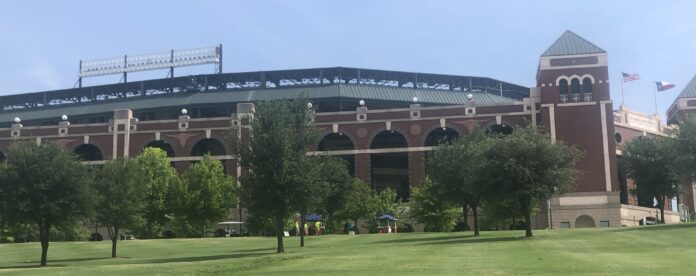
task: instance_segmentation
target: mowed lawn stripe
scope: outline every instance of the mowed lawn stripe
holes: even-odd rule
[[[110,242],[54,242],[50,245],[48,268],[36,268],[41,248],[38,243],[0,245],[0,274],[39,275],[71,275],[210,274],[245,274],[284,275],[298,273],[304,275],[363,275],[367,274],[452,275],[473,274],[496,275],[551,275],[566,274],[589,275],[648,274],[684,274],[691,270],[693,260],[696,255],[696,223],[635,228],[574,229],[543,230],[535,231],[536,238],[524,239],[522,231],[484,231],[478,238],[469,233],[402,233],[394,235],[367,234],[354,236],[334,235],[307,238],[306,248],[300,248],[298,237],[285,238],[286,254],[275,254],[275,238],[222,238],[121,241],[119,247],[121,258],[110,259]]]

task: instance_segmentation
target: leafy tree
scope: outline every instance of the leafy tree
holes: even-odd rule
[[[160,233],[163,225],[169,221],[168,217],[172,212],[169,196],[171,193],[171,188],[178,180],[178,176],[175,169],[171,166],[166,152],[158,148],[148,147],[137,157],[137,161],[147,178],[145,186],[146,190],[144,213],[144,228],[139,231],[143,234],[144,238],[151,238]]]
[[[89,188],[93,178],[90,168],[79,162],[76,156],[49,143],[38,145],[33,141],[26,141],[13,144],[9,152],[1,175],[0,184],[1,198],[4,203],[6,219],[15,224],[37,224],[42,251],[41,256],[41,266],[46,266],[51,227],[58,226],[72,225],[87,216],[93,202]]]
[[[345,203],[345,192],[351,179],[344,160],[332,156],[310,156],[302,159],[304,171],[296,181],[290,195],[293,208],[296,212],[300,213],[300,243],[302,248],[304,245],[304,227],[307,213],[316,212],[326,212],[327,218],[331,218],[339,207]]]
[[[101,168],[99,175],[99,181],[96,181],[94,187],[97,195],[96,216],[98,222],[106,225],[112,244],[112,258],[117,258],[117,244],[121,229],[136,227],[142,223],[144,202],[147,178],[143,170],[135,160],[131,159],[121,159],[108,162]]]
[[[446,232],[451,231],[459,214],[459,210],[449,202],[440,199],[443,197],[441,185],[436,185],[430,178],[426,177],[419,187],[413,188],[412,197],[410,203],[411,214],[417,221],[426,225],[426,231],[439,232]]]
[[[372,214],[373,218],[380,216],[384,214],[396,215],[399,210],[398,209],[399,205],[398,200],[398,195],[392,188],[387,188],[383,190],[378,192],[373,192],[373,196],[372,196],[374,204],[372,205],[373,207]]]
[[[337,217],[344,220],[351,220],[357,233],[358,219],[371,218],[374,214],[374,201],[372,197],[372,190],[366,183],[355,177],[349,185],[349,191],[346,196],[346,201],[342,208],[337,213]]]
[[[677,145],[678,149],[677,154],[675,157],[678,161],[680,171],[694,179],[696,179],[696,115],[692,114],[689,114],[679,122],[679,126],[676,131]]]
[[[321,178],[326,184],[327,190],[320,207],[327,216],[329,229],[331,233],[335,233],[335,227],[336,223],[335,218],[337,212],[342,209],[347,202],[349,193],[350,193],[352,179],[348,171],[346,161],[340,158],[325,156],[320,159],[320,166],[317,167],[321,173]]]
[[[679,189],[679,174],[677,161],[678,149],[672,139],[659,137],[655,138],[642,137],[629,141],[624,148],[622,158],[629,176],[633,178],[636,184],[639,194],[646,195],[650,198],[655,198],[657,202],[657,206],[660,210],[661,216],[660,221],[664,224],[664,211],[665,203],[668,199],[678,195]]]
[[[439,145],[431,154],[426,165],[427,174],[436,184],[441,186],[443,198],[457,206],[461,206],[466,223],[468,209],[471,208],[474,220],[474,234],[479,236],[478,209],[482,202],[482,197],[479,184],[482,173],[478,172],[481,162],[481,153],[485,145],[485,141],[491,136],[481,129],[476,129],[472,134],[449,143]]]
[[[294,182],[293,187],[290,191],[289,197],[291,198],[290,203],[292,209],[300,214],[299,230],[300,234],[300,246],[304,248],[305,238],[305,226],[307,213],[315,212],[321,208],[320,204],[324,201],[328,194],[329,185],[325,178],[325,174],[322,170],[322,161],[329,160],[323,156],[319,156],[312,158],[300,158],[301,166],[306,168],[303,174],[298,174]]]
[[[543,133],[535,126],[515,129],[512,134],[502,136],[495,139],[488,139],[487,145],[482,153],[479,167],[477,171],[482,175],[480,184],[484,189],[483,195],[490,200],[498,200],[508,202],[516,201],[521,215],[525,218],[526,237],[532,237],[531,224],[531,214],[537,203],[564,192],[575,182],[575,178],[578,172],[574,166],[581,153],[573,147],[567,146],[560,141],[552,142],[549,136]]]
[[[236,182],[232,177],[226,174],[220,161],[211,159],[209,155],[205,155],[201,161],[191,165],[183,175],[182,180],[176,192],[177,212],[179,217],[183,219],[196,229],[200,231],[200,237],[204,237],[209,230],[209,226],[220,221],[228,216],[230,211],[237,203]]]
[[[295,194],[295,184],[305,173],[304,161],[309,146],[317,142],[319,138],[318,132],[310,125],[311,121],[307,113],[307,102],[303,99],[257,102],[256,111],[251,122],[251,134],[245,136],[236,142],[240,164],[249,169],[249,174],[241,179],[245,205],[252,215],[273,218],[276,226],[277,248],[278,253],[284,252],[283,236],[285,221],[293,212],[293,198],[289,196]]]

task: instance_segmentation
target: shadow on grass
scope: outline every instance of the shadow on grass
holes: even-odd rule
[[[41,267],[36,261],[37,264],[31,265],[27,265],[7,266],[0,266],[0,270],[9,269],[21,269],[40,268],[61,267],[65,267],[67,265],[51,265],[49,261],[49,265],[45,267]]]
[[[518,241],[523,241],[528,239],[524,237],[480,237],[476,238],[470,237],[466,239],[453,240],[445,241],[436,241],[424,243],[425,244],[435,245],[450,244],[464,244],[487,243],[495,242]]]
[[[459,239],[473,238],[475,236],[471,235],[454,235],[450,236],[427,237],[421,238],[411,238],[399,239],[389,240],[377,241],[373,243],[403,243],[426,242],[443,241]]]
[[[154,259],[144,260],[144,263],[166,263],[189,262],[196,262],[217,260],[239,258],[250,257],[254,257],[266,255],[274,254],[274,252],[267,252],[265,253],[236,253],[219,255],[203,256],[195,256],[174,258]]]
[[[676,224],[655,225],[641,226],[634,226],[624,227],[613,231],[620,231],[618,232],[627,231],[651,231],[674,230],[681,229],[696,228],[696,223],[678,223]]]
[[[89,261],[107,259],[112,259],[109,257],[91,257],[89,258],[81,258],[61,259],[48,259],[48,263],[57,263],[74,262]],[[32,261],[29,261],[21,263],[35,263],[39,261],[34,262]]]
[[[528,239],[522,236],[504,237],[493,237],[466,235],[457,235],[453,236],[449,236],[427,237],[423,238],[401,239],[378,241],[374,243],[408,243],[431,244],[443,244],[466,243],[477,243],[498,242],[509,241],[526,240]]]

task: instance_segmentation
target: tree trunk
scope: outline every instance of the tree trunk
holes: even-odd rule
[[[660,222],[661,224],[665,224],[665,220],[664,218],[665,216],[664,211],[666,198],[663,194],[663,196],[661,196],[661,200],[658,200],[659,207],[660,211]]]
[[[355,234],[359,234],[358,227],[359,229],[358,224],[358,219],[355,219],[354,222],[353,228],[355,232]]]
[[[469,209],[468,205],[463,205],[462,207],[463,221],[466,228],[465,230],[469,230],[468,221],[468,209]]]
[[[151,238],[152,228],[152,223],[148,221],[147,224],[146,228],[145,239],[149,239]]]
[[[117,258],[117,243],[119,235],[119,227],[115,226],[113,231],[114,235],[112,237],[112,258]]]
[[[304,241],[305,237],[304,232],[305,219],[306,219],[305,213],[301,213],[300,216],[300,243],[301,247],[304,247]]]
[[[283,253],[285,252],[284,248],[283,239],[283,230],[284,232],[283,225],[283,216],[281,215],[277,215],[276,218],[276,225],[277,245],[277,253]]]
[[[333,215],[332,213],[328,213],[327,216],[329,224],[330,233],[333,234],[335,234],[335,224],[333,220]]]
[[[523,214],[525,221],[525,237],[533,237],[532,231],[531,228],[531,216],[529,208],[529,203],[527,199],[525,198],[520,198],[519,200],[520,204],[520,208]]]
[[[42,251],[40,265],[43,267],[47,266],[47,253],[49,245],[49,237],[50,225],[47,223],[39,223],[41,250]]]
[[[472,207],[474,222],[474,234],[475,236],[479,236],[480,234],[480,232],[478,220],[478,213],[477,208],[478,210],[478,204],[473,204]]]

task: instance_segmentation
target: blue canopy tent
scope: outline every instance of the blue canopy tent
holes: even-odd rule
[[[379,233],[392,233],[396,234],[397,232],[397,223],[398,219],[391,215],[387,214],[383,214],[383,215],[377,218],[378,222],[378,229]],[[385,225],[383,227],[381,221],[385,221]],[[391,222],[393,222],[393,226],[392,227]]]
[[[307,216],[306,221],[309,222],[315,222],[314,227],[312,230],[316,235],[320,235],[324,234],[324,230],[323,219],[321,215],[317,214],[311,214]]]

